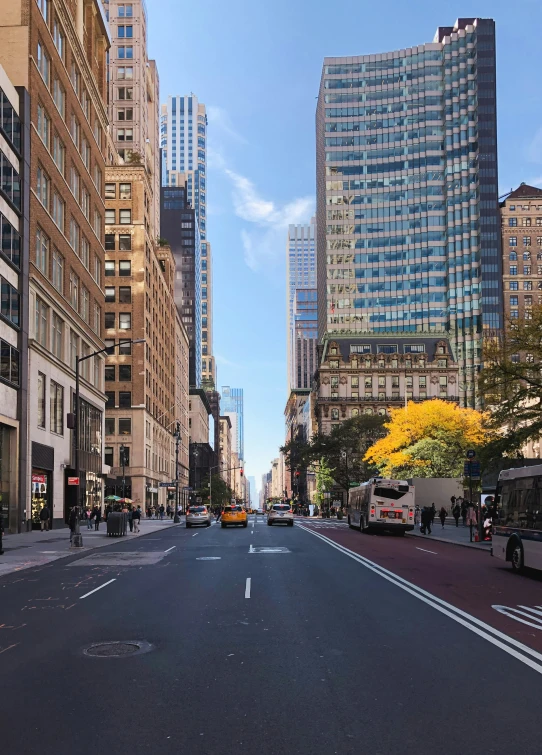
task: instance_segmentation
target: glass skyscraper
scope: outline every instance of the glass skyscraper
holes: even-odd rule
[[[481,330],[502,327],[502,287],[498,200],[495,65],[495,26],[492,19],[462,18],[452,27],[439,27],[432,43],[393,52],[355,57],[325,58],[317,110],[317,228],[319,337],[372,333],[448,334],[460,366],[459,400],[471,406],[475,400],[475,373],[481,359]]]
[[[316,288],[316,218],[312,217],[310,224],[289,225],[286,254],[287,288],[287,352],[288,392],[294,388],[311,386],[300,384],[304,382],[298,374],[298,364],[296,360],[296,319],[295,315],[297,291]],[[317,339],[317,333],[313,333],[312,338]],[[311,301],[316,302],[316,295]],[[315,352],[316,339],[314,345]]]
[[[240,459],[244,461],[244,434],[243,401],[243,389],[236,388],[232,388],[228,386],[223,386],[221,392],[221,399],[220,406],[222,415],[227,415],[232,414],[236,415],[235,422],[232,422],[232,429],[236,424],[235,443],[235,450],[238,454]]]

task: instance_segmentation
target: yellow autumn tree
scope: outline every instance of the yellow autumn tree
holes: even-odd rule
[[[390,411],[390,420],[385,425],[387,435],[372,445],[365,455],[365,461],[376,464],[382,476],[399,479],[414,477],[460,477],[463,473],[463,464],[467,449],[481,449],[491,438],[491,432],[485,428],[486,418],[484,414],[475,410],[461,408],[452,403],[435,399],[419,403],[409,402],[408,407]]]

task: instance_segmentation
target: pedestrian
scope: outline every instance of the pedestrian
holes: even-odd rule
[[[463,526],[467,526],[467,514],[468,510],[467,503],[464,499],[461,499],[460,509],[462,518]]]
[[[421,526],[420,530],[422,534],[431,534],[431,525],[433,520],[432,509],[428,507],[424,507],[421,513]]]
[[[219,522],[221,518],[222,513],[222,509],[219,509],[217,513],[216,520],[216,522]]]
[[[133,532],[138,534],[140,531],[140,524],[141,516],[142,512],[139,504],[136,509],[132,512],[132,516]]]
[[[76,508],[75,506],[71,509],[68,520],[68,524],[70,529],[70,545],[72,544],[77,522],[77,515]]]
[[[41,531],[48,531],[49,527],[50,512],[46,503],[40,511],[40,516],[39,514]]]
[[[456,497],[453,495],[452,494],[450,501],[451,499],[451,505],[452,511],[456,502]]]
[[[447,510],[442,506],[439,513],[439,516],[441,523],[443,529],[444,527],[447,514]]]
[[[101,523],[102,515],[101,509],[98,505],[94,507],[94,521],[95,531],[99,531],[100,521]]]
[[[453,515],[455,519],[456,525],[457,528],[458,526],[459,518],[461,513],[461,509],[460,504],[456,503],[453,509]]]
[[[436,507],[434,502],[433,501],[431,508],[431,525],[433,525],[436,514]]]
[[[421,523],[421,511],[420,506],[416,503],[415,510],[415,516],[414,521],[415,525],[420,525]]]
[[[468,527],[475,527],[478,521],[476,509],[474,505],[469,501],[467,503],[467,515],[466,517]]]
[[[129,527],[130,532],[133,532],[133,513],[132,506],[129,506],[127,510],[127,516]]]
[[[85,510],[85,516],[87,523],[87,529],[92,529],[92,521],[93,515],[92,511],[88,506]]]
[[[165,512],[165,509],[163,504],[161,504],[159,508],[160,520],[163,520]]]

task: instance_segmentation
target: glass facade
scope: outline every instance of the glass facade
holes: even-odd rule
[[[461,367],[461,401],[474,404],[474,372],[481,359],[481,328],[498,328],[502,323],[500,284],[501,275],[496,150],[495,43],[494,21],[483,19],[459,19],[455,27],[439,28],[433,43],[397,52],[359,57],[325,58],[317,114],[317,159],[318,193],[317,218],[319,334],[376,332],[449,333]]]
[[[223,415],[227,413],[232,413],[237,415],[237,441],[235,450],[238,454],[240,459],[244,459],[244,408],[243,389],[233,388],[227,386],[223,386],[221,392],[220,410]]]
[[[305,386],[298,385],[296,361],[296,326],[294,313],[298,291],[310,289],[316,290],[316,218],[312,217],[310,224],[289,225],[286,254],[287,284],[288,288],[287,317],[287,331],[288,389]]]

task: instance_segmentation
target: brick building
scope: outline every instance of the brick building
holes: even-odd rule
[[[176,310],[174,294],[175,278],[175,263],[170,246],[158,246],[152,236],[153,190],[150,174],[142,164],[108,167],[106,174],[106,237],[104,338],[113,349],[105,368],[105,382],[107,405],[105,461],[111,468],[107,492],[121,495],[121,489],[144,508],[167,503],[167,489],[159,484],[176,479],[175,434],[178,422],[183,424],[181,484],[188,485],[187,413],[188,377],[186,368],[188,355],[188,338]],[[114,346],[122,339],[136,341],[144,338],[145,342]],[[122,477],[127,481],[122,488]]]
[[[29,447],[27,478],[41,480],[26,503],[26,515],[36,521],[44,501],[52,512],[53,526],[62,525],[75,501],[76,488],[67,486],[68,476],[74,475],[73,440],[64,419],[73,406],[76,358],[103,348],[101,325],[103,309],[104,221],[103,187],[107,154],[106,56],[110,43],[106,18],[100,0],[40,0],[35,2],[4,0],[0,5],[0,60],[13,84],[26,89],[30,96],[31,144],[29,222],[30,253],[29,288]],[[102,494],[103,438],[105,397],[103,391],[103,356],[82,362],[80,436],[81,493],[85,504],[100,503]]]

